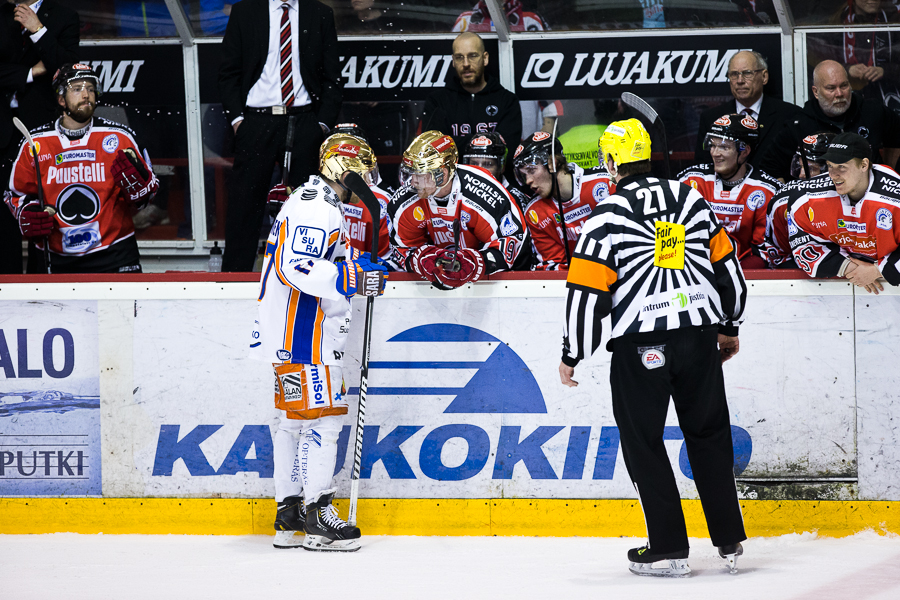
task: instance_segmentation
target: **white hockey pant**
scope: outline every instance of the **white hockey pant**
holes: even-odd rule
[[[287,497],[305,495],[306,504],[314,503],[324,492],[331,491],[337,452],[337,443],[343,423],[344,415],[332,415],[313,420],[287,419],[285,411],[280,411],[279,427],[274,437],[274,465],[275,499],[279,503]]]

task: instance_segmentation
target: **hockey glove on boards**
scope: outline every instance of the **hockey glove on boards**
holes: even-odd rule
[[[338,274],[336,285],[337,291],[349,298],[357,294],[368,296],[379,296],[383,294],[387,279],[387,268],[371,261],[371,256],[368,252],[353,260],[348,260],[337,264]]]
[[[465,248],[457,250],[443,249],[439,251],[437,259],[438,268],[436,275],[439,281],[446,286],[452,288],[457,288],[467,283],[480,280],[485,273],[485,262],[480,252],[474,249]]]
[[[437,266],[436,261],[441,248],[431,245],[425,245],[414,249],[409,253],[406,259],[406,270],[417,274],[425,280],[433,282],[436,280],[436,276]]]
[[[149,158],[145,150],[144,157],[146,161],[142,160],[132,148],[118,151],[112,165],[112,172],[115,183],[122,189],[127,199],[135,203],[139,209],[145,206],[156,193],[159,188],[159,182],[149,165]]]
[[[29,201],[21,207],[18,217],[18,222],[21,233],[25,237],[41,237],[48,236],[52,231],[54,224],[54,219],[48,209],[41,209],[39,201]]]

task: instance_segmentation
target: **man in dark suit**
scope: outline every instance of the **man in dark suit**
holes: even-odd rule
[[[780,126],[800,111],[799,107],[763,93],[764,86],[768,83],[769,75],[765,58],[759,52],[743,51],[734,55],[729,62],[728,75],[733,100],[706,110],[700,115],[695,159],[695,163],[710,163],[710,153],[702,148],[704,137],[714,122],[723,115],[732,114],[742,114],[749,115],[757,121],[760,127],[759,139],[752,150],[748,162],[755,167],[759,166],[760,158],[766,154],[773,143]]]
[[[22,137],[12,124],[12,117],[18,117],[30,130],[57,118],[56,94],[51,85],[54,74],[62,64],[77,62],[79,39],[79,19],[76,12],[63,6],[56,0],[10,0],[0,5],[0,190],[5,191],[8,187],[12,159],[19,147]],[[22,273],[21,235],[16,221],[8,211],[0,206],[0,273]]]
[[[333,10],[314,0],[243,0],[233,6],[223,41],[219,85],[225,112],[235,131],[235,159],[229,190],[223,271],[251,271],[254,263],[266,201],[275,163],[282,162],[289,120],[295,122],[291,165],[288,181],[290,187],[297,187],[318,171],[318,149],[328,131],[336,122],[342,99],[339,59]]]

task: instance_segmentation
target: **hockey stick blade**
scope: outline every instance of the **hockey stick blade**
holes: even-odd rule
[[[621,95],[621,99],[623,103],[639,112],[652,122],[654,122],[659,118],[658,114],[648,103],[638,96],[630,92],[623,92]]]
[[[26,139],[29,145],[32,149],[32,151],[36,153],[35,145],[30,133],[22,121],[14,116],[12,120],[14,125],[22,134]]]
[[[359,174],[353,171],[348,170],[342,176],[342,180],[345,186],[362,201],[371,214],[373,226],[372,245],[371,249],[373,260],[378,256],[378,250],[379,238],[378,240],[381,207],[373,192]]]
[[[20,131],[27,141],[30,147],[34,162],[38,193],[39,206],[43,210],[46,205],[43,191],[38,150],[29,131],[22,121],[14,116],[12,120],[15,127]],[[43,254],[47,273],[51,275],[51,270],[49,248],[49,237],[44,240]]]

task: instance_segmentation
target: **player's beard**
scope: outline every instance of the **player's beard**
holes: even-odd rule
[[[97,103],[89,101],[81,101],[77,106],[74,107],[67,102],[66,105],[66,113],[70,118],[79,123],[85,123],[92,118]]]

